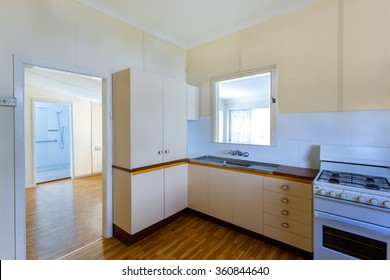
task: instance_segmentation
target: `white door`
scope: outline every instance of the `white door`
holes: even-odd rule
[[[162,78],[156,75],[131,69],[131,96],[130,100],[131,136],[131,168],[151,165],[163,162],[163,106]]]
[[[131,234],[138,232],[164,219],[164,169],[152,171],[140,174],[132,175],[131,180]]]
[[[187,191],[188,179],[188,168],[187,164],[182,164],[165,169],[165,218],[166,218],[186,208],[188,204],[187,201],[188,189]]]
[[[165,77],[163,90],[164,92],[164,161],[167,162],[186,158],[187,148],[187,106],[186,83],[166,78]]]

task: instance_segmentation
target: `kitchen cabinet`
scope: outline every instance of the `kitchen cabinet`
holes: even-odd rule
[[[128,169],[132,169],[186,158],[187,138],[186,109],[186,83],[166,78],[134,69],[127,69],[113,74],[113,113],[114,117],[113,124],[113,165]]]
[[[241,227],[252,231],[261,234],[263,233],[263,176],[237,172],[234,174],[233,197],[233,218],[232,223]]]
[[[263,216],[262,212],[263,206],[262,196],[263,186],[263,177],[258,175],[249,174],[228,170],[190,164],[189,167],[189,201],[188,206],[190,208],[255,232],[259,233],[263,233]]]
[[[163,125],[164,129],[163,134],[164,157],[163,161],[166,162],[183,159],[187,157],[187,110],[186,103],[187,105],[186,84],[183,82],[166,78],[164,78],[163,83],[164,103],[163,101],[164,117]]]
[[[200,94],[199,87],[198,87],[191,85],[187,85],[187,120],[199,120],[200,118]]]
[[[209,190],[208,192],[209,185],[209,181],[208,177],[209,171],[209,167],[201,166],[199,165],[189,164],[188,169],[188,207],[195,210],[205,214],[209,214]]]
[[[164,219],[188,207],[188,164],[183,164],[163,169],[165,174],[164,183],[165,188],[164,191],[165,196],[164,203]]]
[[[136,233],[186,208],[187,208],[187,164],[175,164],[170,167],[155,169],[148,169],[135,172],[129,172],[114,168],[113,173],[114,183],[113,181],[114,213],[114,224],[131,235]]]
[[[390,47],[390,38],[388,29],[390,25],[390,2],[386,0],[371,1],[359,0],[353,1],[343,1],[343,50],[342,54],[343,64],[343,91],[342,104],[343,110],[359,110],[390,109],[390,59],[389,55]]]
[[[138,232],[164,219],[164,172],[163,168],[158,170],[137,174],[131,174],[131,194],[130,198],[131,212],[131,229],[129,233],[133,234]]]
[[[312,210],[312,185],[310,184],[237,171],[194,164],[189,164],[188,191],[188,207],[227,222],[304,250],[312,253]]]
[[[236,173],[232,171],[221,169],[213,168],[209,168],[209,214],[214,217],[232,223],[233,221],[233,196],[234,180]]]
[[[313,210],[312,205],[312,185],[303,183],[273,178],[269,177],[264,177],[264,235],[307,251],[312,253],[312,214]]]

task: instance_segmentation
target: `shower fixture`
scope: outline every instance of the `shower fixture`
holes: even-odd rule
[[[64,133],[65,127],[61,127],[60,116],[60,115],[63,111],[61,110],[59,111],[57,111],[56,114],[57,114],[58,128],[60,135],[60,148],[63,149],[64,149]]]

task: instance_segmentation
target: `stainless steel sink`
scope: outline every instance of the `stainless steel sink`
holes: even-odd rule
[[[203,162],[216,165],[223,166],[232,167],[241,169],[254,170],[261,172],[272,174],[274,170],[275,170],[280,166],[276,164],[250,161],[237,159],[226,158],[213,156],[201,156],[203,157],[199,157],[192,159],[191,160],[191,161],[198,162]]]

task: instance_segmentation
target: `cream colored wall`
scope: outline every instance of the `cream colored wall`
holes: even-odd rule
[[[33,153],[33,100],[60,102],[68,103],[72,104],[72,108],[73,158],[73,177],[79,177],[86,176],[101,172],[101,150],[100,155],[94,151],[94,143],[101,146],[102,138],[101,134],[102,130],[102,124],[101,117],[102,105],[90,101],[69,96],[56,92],[32,86],[26,86],[25,91],[25,113],[26,117],[25,128],[25,164],[26,168],[25,173],[26,183],[26,187],[30,187],[34,186],[34,177],[33,164],[34,160]]]
[[[210,79],[215,76],[274,65],[278,65],[278,107],[280,112],[319,111],[333,111],[338,110],[338,0],[326,0],[291,13],[276,17],[268,21],[203,45],[187,50],[188,83],[196,85],[201,87],[201,116],[210,115]]]
[[[17,54],[58,64],[69,65],[101,72],[112,73],[128,67],[133,67],[153,72],[164,68],[174,78],[184,80],[185,72],[185,50],[155,38],[139,30],[99,13],[75,0],[60,1],[56,0],[1,0],[0,19],[0,36],[1,40],[0,57],[0,95],[6,97],[13,97],[13,55]],[[0,135],[0,179],[0,259],[15,259],[15,233],[14,228],[15,216],[14,203],[15,199],[14,170],[14,117],[12,108],[0,107],[0,119],[2,123],[2,131]],[[174,59],[174,63],[165,59],[165,54],[169,57]]]

